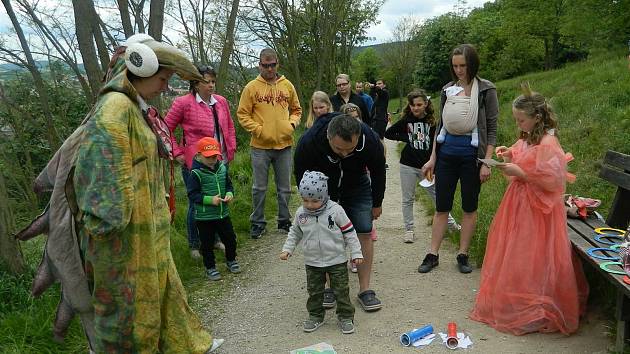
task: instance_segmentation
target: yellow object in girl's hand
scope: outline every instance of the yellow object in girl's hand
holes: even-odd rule
[[[427,171],[426,178],[428,181],[432,181],[433,179],[433,175],[431,171],[429,171],[431,170]]]

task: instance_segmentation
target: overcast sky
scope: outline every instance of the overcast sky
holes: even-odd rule
[[[371,27],[368,31],[368,36],[374,39],[364,44],[373,44],[387,42],[392,36],[392,31],[400,19],[405,16],[412,16],[421,21],[435,17],[444,14],[453,10],[457,0],[386,0],[379,14],[380,24]],[[478,7],[482,7],[484,3],[491,1],[489,0],[467,0],[467,7],[471,9]]]
[[[391,38],[393,29],[401,17],[408,16],[412,16],[421,21],[444,14],[453,10],[457,0],[386,0],[378,16],[380,23],[369,28],[368,32],[368,36],[374,39],[364,44],[373,44],[386,42]],[[3,7],[0,11],[0,33],[6,33],[12,26]],[[468,0],[467,5],[469,8],[480,7],[486,2],[491,0]]]

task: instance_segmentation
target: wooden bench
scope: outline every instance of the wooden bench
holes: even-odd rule
[[[630,337],[630,285],[623,282],[623,275],[610,273],[600,268],[600,264],[607,261],[594,258],[587,253],[590,248],[597,247],[607,247],[608,245],[598,243],[594,238],[595,234],[594,229],[604,227],[611,227],[626,230],[630,219],[630,155],[620,153],[612,151],[607,151],[600,172],[599,177],[618,187],[605,224],[595,217],[590,217],[585,220],[577,219],[568,219],[568,235],[575,249],[580,256],[597,269],[602,276],[610,281],[617,289],[615,318],[617,322],[616,351],[623,353],[626,342]],[[613,256],[618,255],[614,252],[601,252],[602,255]],[[620,267],[613,266],[612,270],[624,270]]]

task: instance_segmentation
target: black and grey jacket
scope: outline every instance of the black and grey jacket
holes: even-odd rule
[[[327,136],[327,128],[332,118],[339,114],[334,112],[322,116],[315,121],[314,125],[305,132],[298,142],[294,155],[294,174],[298,186],[303,175],[306,170],[323,172],[328,178],[328,189],[330,198],[335,201],[339,201],[342,190],[354,188],[362,175],[370,174],[373,207],[380,207],[384,197],[386,176],[384,150],[379,138],[370,127],[361,122],[361,133],[355,150],[347,157],[341,158],[332,151]]]

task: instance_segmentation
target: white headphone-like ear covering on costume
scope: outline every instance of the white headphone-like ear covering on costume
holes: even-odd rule
[[[125,63],[129,71],[140,77],[149,77],[155,74],[159,69],[159,64],[158,59],[154,51],[149,46],[138,42],[132,43],[128,40],[128,45],[125,52]]]

